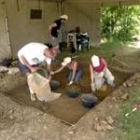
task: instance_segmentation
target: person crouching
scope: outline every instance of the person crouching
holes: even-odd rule
[[[91,84],[91,88],[93,92],[100,89],[105,83],[106,82],[113,87],[115,86],[114,79],[115,81],[114,77],[108,68],[107,65],[106,61],[102,58],[98,57],[100,56],[95,55],[94,54],[91,58],[89,65],[90,74]]]
[[[51,68],[51,61],[55,59],[56,53],[55,55],[54,50],[47,48],[49,47],[41,43],[33,42],[31,43],[29,43],[24,46],[19,50],[17,54],[18,56],[19,63],[18,66],[21,72],[25,74],[26,74],[27,78],[27,83],[29,87],[30,95],[31,101],[35,101],[36,99],[35,93],[34,92],[30,86],[29,86],[29,82],[28,78],[30,74],[31,73],[36,72],[37,68],[38,70],[38,65],[45,62],[47,64],[46,67],[46,71],[48,72],[52,71],[50,70]],[[51,77],[50,75],[47,77],[46,77],[49,81]]]
[[[60,72],[66,67],[70,70],[69,77],[69,83],[66,85],[71,85],[75,82],[77,84],[80,82],[82,74],[82,69],[78,62],[76,61],[72,61],[71,57],[67,57],[65,58],[64,59],[62,63],[61,62],[61,67],[55,71],[52,71],[51,74],[53,75]]]

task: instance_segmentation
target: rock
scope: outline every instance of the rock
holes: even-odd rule
[[[106,119],[106,120],[109,124],[113,124],[114,122],[113,118],[111,116],[107,116]]]
[[[98,121],[98,117],[96,117],[95,120]]]
[[[108,124],[104,119],[103,121],[102,119],[101,124],[106,124],[104,125]]]
[[[131,83],[127,83],[128,88],[129,87],[132,87],[134,85]]]
[[[4,66],[0,66],[0,73],[7,73],[8,72],[8,68]]]
[[[123,86],[126,88],[134,86],[133,85],[133,83],[131,82],[127,82],[129,83],[123,83]]]
[[[102,124],[101,127],[102,131],[106,131],[107,129],[107,124]]]
[[[14,116],[12,115],[10,115],[10,119],[14,119]]]
[[[113,130],[113,127],[109,125],[106,126],[107,130]]]
[[[128,87],[126,83],[123,83],[123,87],[127,88]]]
[[[45,129],[47,129],[47,126],[45,125],[42,127]]]
[[[20,71],[19,70],[19,69],[15,67],[16,68],[9,68],[8,70],[8,74],[14,74]]]
[[[102,131],[102,127],[98,124],[97,123],[94,127],[94,130],[97,131]]]
[[[37,112],[37,116],[45,115],[44,114],[44,112]]]
[[[74,134],[74,132],[72,131],[67,132],[70,134]]]
[[[113,107],[113,105],[109,105],[109,108],[112,109]]]
[[[113,102],[114,101],[117,101],[116,97],[112,97]]]
[[[11,109],[10,111],[9,109],[9,114],[13,114],[14,112],[15,111]]]
[[[120,98],[124,100],[128,99],[129,96],[127,92]]]

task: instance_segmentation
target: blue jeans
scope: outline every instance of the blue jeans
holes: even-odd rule
[[[82,69],[78,69],[76,72],[74,79],[75,82],[78,83],[80,82],[82,74]],[[73,71],[71,70],[69,74],[69,82],[71,80]]]
[[[18,62],[18,67],[21,72],[25,74],[29,73],[30,71],[28,68],[19,61]]]

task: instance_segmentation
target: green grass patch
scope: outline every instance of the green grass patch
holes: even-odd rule
[[[123,131],[118,131],[120,132],[116,134],[118,139],[119,140],[140,140],[140,110],[136,110],[135,112],[130,113],[130,115],[126,117],[125,114],[131,111],[133,108],[135,104],[140,103],[140,88],[137,90],[132,92],[135,92],[133,93],[132,93],[130,98],[126,101],[120,102],[121,107],[122,106],[119,112],[118,113],[117,118],[118,120],[121,124],[121,130]]]
[[[90,57],[94,54],[101,56],[103,56],[107,61],[110,60],[112,54],[116,52],[117,50],[121,50],[123,48],[123,44],[119,42],[114,42],[116,41],[112,42],[104,43],[99,46],[91,46],[89,50],[87,51],[82,52],[82,51],[77,53],[71,54],[70,51],[67,50],[63,52],[59,55],[58,54],[57,59],[62,60],[63,60],[64,57],[68,56],[73,57],[71,56],[76,56],[76,55],[80,57],[80,59],[86,62],[89,61]]]

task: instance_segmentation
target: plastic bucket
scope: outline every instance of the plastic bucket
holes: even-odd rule
[[[95,106],[95,102],[96,103],[98,99],[95,95],[91,94],[83,94],[81,97],[82,104],[84,107],[89,109]]]
[[[66,90],[67,95],[71,98],[77,98],[79,96],[79,92],[77,91],[73,91],[69,89]]]
[[[57,90],[59,88],[60,84],[58,81],[52,80],[50,82],[50,86],[52,91]]]

